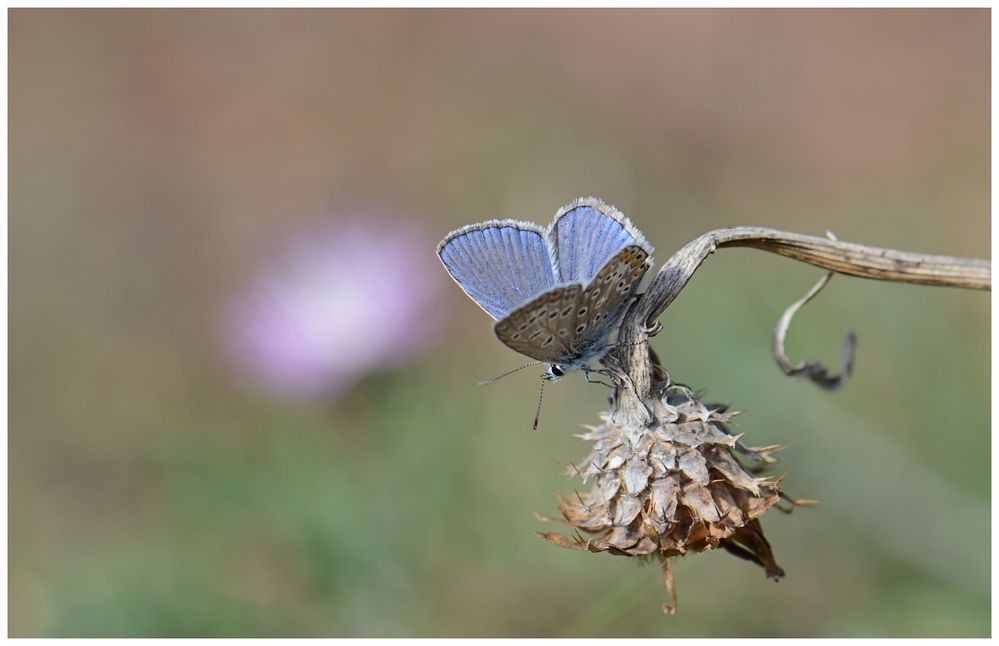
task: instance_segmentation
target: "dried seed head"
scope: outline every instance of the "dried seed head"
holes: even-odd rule
[[[699,552],[719,547],[763,566],[768,577],[778,580],[784,573],[776,563],[757,519],[782,498],[778,479],[755,477],[735,459],[734,450],[762,463],[775,461],[771,455],[781,447],[746,448],[726,427],[733,415],[723,406],[707,407],[685,386],[674,384],[663,387],[661,395],[647,406],[657,419],[650,425],[616,424],[612,413],[602,414],[602,424],[577,437],[594,442],[588,457],[566,472],[592,485],[589,492],[557,500],[563,519],[556,520],[575,530],[573,538],[554,532],[538,534],[553,544],[573,549],[641,557],[657,556],[662,560],[671,592],[672,576],[667,559],[693,551]],[[671,613],[675,606],[664,606]]]

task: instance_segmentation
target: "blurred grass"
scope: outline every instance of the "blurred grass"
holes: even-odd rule
[[[989,295],[838,278],[796,318],[789,337],[790,356],[836,364],[843,332],[852,327],[860,338],[854,379],[835,395],[780,375],[768,354],[773,323],[819,277],[818,270],[754,251],[729,249],[710,258],[666,315],[655,345],[674,378],[746,412],[737,419],[749,443],[792,445],[780,456],[789,492],[823,504],[763,520],[787,578],[776,586],[751,565],[722,554],[694,555],[676,563],[680,613],[663,617],[664,586],[659,568],[554,548],[532,535],[542,527],[529,512],[553,513],[555,490],[572,490],[557,463],[581,458],[586,447],[570,434],[605,406],[605,391],[573,377],[546,390],[539,433],[529,431],[539,386],[531,369],[482,389],[474,383],[523,363],[494,339],[486,316],[449,284],[439,305],[447,320],[439,340],[403,369],[370,375],[338,402],[288,402],[251,392],[225,362],[219,325],[227,303],[279,235],[321,210],[376,204],[422,223],[430,238],[480,218],[516,217],[545,223],[558,206],[580,195],[596,194],[622,208],[655,244],[660,262],[691,238],[717,226],[755,224],[922,252],[988,257],[988,13],[984,11],[801,12],[13,11],[10,18],[10,631],[17,636],[984,636],[990,633]],[[601,47],[572,35],[599,31],[613,42]]]

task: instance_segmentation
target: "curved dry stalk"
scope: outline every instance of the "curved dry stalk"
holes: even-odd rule
[[[638,415],[645,415],[639,401],[647,397],[652,381],[652,363],[648,354],[647,338],[657,331],[657,319],[680,293],[704,260],[718,249],[725,247],[750,247],[782,255],[838,273],[877,280],[984,290],[991,290],[991,262],[983,260],[924,254],[869,246],[759,227],[733,227],[711,231],[690,242],[666,261],[642,296],[631,306],[622,323],[619,336],[621,343],[615,363],[630,376],[634,386],[633,394],[623,390],[620,405]]]
[[[898,282],[987,290],[991,288],[991,261],[924,254],[869,246],[757,227],[733,227],[711,231],[690,242],[668,260],[659,271],[642,300],[641,309],[646,321],[653,322],[680,292],[703,261],[717,249],[724,247],[751,247],[782,255],[835,272],[859,277]]]
[[[821,362],[793,362],[787,355],[785,349],[785,341],[790,324],[798,310],[822,290],[832,277],[834,272],[827,272],[805,295],[787,308],[778,321],[773,335],[773,355],[779,367],[786,375],[805,378],[826,390],[837,390],[846,384],[852,373],[857,340],[852,330],[847,332],[841,353],[841,371],[839,375],[833,376],[829,374],[829,370]]]

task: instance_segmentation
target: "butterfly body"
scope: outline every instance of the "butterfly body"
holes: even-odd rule
[[[582,198],[560,209],[551,225],[546,229],[532,223],[510,220],[493,220],[464,227],[447,235],[436,250],[449,274],[474,302],[496,320],[494,331],[504,345],[548,365],[544,379],[555,380],[572,370],[586,369],[603,356],[607,341],[650,265],[652,248],[638,229],[619,211],[594,198]]]

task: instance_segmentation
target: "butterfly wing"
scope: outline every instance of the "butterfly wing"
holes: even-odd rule
[[[583,198],[561,209],[547,231],[530,223],[507,220],[495,220],[468,226],[450,233],[438,246],[437,253],[451,276],[470,298],[497,320],[493,330],[504,344],[534,359],[578,369],[599,357],[601,348],[650,265],[651,247],[637,228],[620,212],[595,198]]]
[[[495,324],[494,331],[498,338],[509,347],[529,357],[549,363],[562,363],[572,356],[573,325],[579,309],[578,305],[583,289],[580,284],[558,286],[541,294],[536,298],[515,310]]]
[[[581,291],[570,316],[564,322],[559,318],[557,332],[567,329],[569,337],[568,351],[549,362],[559,364],[563,371],[576,370],[591,365],[603,355],[607,344],[607,338],[616,326],[650,265],[648,252],[636,245],[629,245],[616,254]],[[559,313],[567,311],[564,307]]]
[[[555,267],[555,275],[559,282],[576,282],[589,283],[622,248],[628,245],[636,245],[651,254],[653,250],[642,234],[620,211],[596,198],[580,198],[559,210],[545,234]]]
[[[464,227],[449,234],[438,244],[437,252],[449,274],[468,296],[495,319],[502,319],[517,307],[555,285],[553,266],[541,227],[531,223],[508,220],[494,220]]]
[[[567,365],[565,369],[582,367],[601,357],[607,338],[614,329],[650,265],[648,252],[640,246],[629,245],[616,254],[597,274],[594,278],[582,291],[576,310],[576,318],[571,322],[573,335],[571,343],[572,356],[579,358],[573,364]]]

